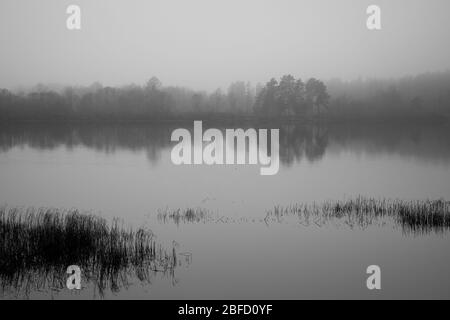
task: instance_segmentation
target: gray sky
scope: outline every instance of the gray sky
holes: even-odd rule
[[[359,77],[391,77],[450,69],[450,1],[445,0],[270,0],[26,0],[0,0],[0,87],[30,86],[37,83],[88,84],[98,80],[105,85],[120,85],[134,82],[140,84],[155,74],[166,85],[178,85],[210,90],[220,87],[226,88],[230,82],[237,80],[260,82],[289,73],[302,78],[313,76],[325,79],[336,77],[351,79]],[[382,31],[369,31],[366,27],[366,7],[371,4],[378,4],[382,10]],[[82,31],[69,31],[66,27],[66,7],[71,4],[80,5],[82,12]]]

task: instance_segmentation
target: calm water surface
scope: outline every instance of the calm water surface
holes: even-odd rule
[[[450,278],[448,274],[450,259],[450,234],[407,235],[400,229],[390,224],[351,229],[343,225],[305,226],[298,223],[271,224],[244,222],[238,218],[257,221],[276,205],[289,205],[293,203],[348,199],[359,195],[371,197],[409,200],[450,199],[450,127],[445,125],[423,126],[349,125],[315,126],[284,125],[280,129],[280,172],[274,176],[259,176],[259,166],[175,166],[170,161],[170,132],[179,126],[126,125],[67,126],[18,125],[0,127],[0,205],[73,208],[96,213],[107,218],[120,217],[128,224],[135,226],[147,225],[164,244],[177,246],[177,252],[189,252],[193,259],[176,269],[175,278],[157,277],[150,285],[136,281],[116,293],[106,293],[106,298],[175,298],[179,299],[230,298],[277,299],[326,298],[450,298]],[[234,223],[162,224],[157,219],[157,211],[189,207],[209,209],[212,214],[236,219]],[[75,293],[64,291],[32,292],[30,298],[93,298],[95,290],[86,285],[83,291]],[[382,268],[382,291],[373,292],[366,289],[366,267],[373,263]],[[193,123],[186,123],[184,127],[191,128]],[[4,295],[13,298],[15,292]]]

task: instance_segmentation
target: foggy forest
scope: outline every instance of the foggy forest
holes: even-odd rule
[[[218,89],[212,92],[192,90],[184,87],[166,86],[156,77],[152,77],[143,85],[132,84],[121,87],[104,86],[98,82],[88,86],[77,86],[59,87],[39,84],[28,90],[0,90],[0,121],[152,121],[189,119],[199,117],[206,119],[221,119],[225,118],[299,120],[303,119],[346,120],[418,120],[446,120],[450,115],[450,71],[437,73],[430,73],[396,79],[359,79],[351,81],[344,81],[336,79],[325,81],[313,78],[305,80],[289,75],[285,75],[278,79],[272,78],[265,84],[258,83],[254,87],[250,82],[240,81],[232,83],[226,90]]]

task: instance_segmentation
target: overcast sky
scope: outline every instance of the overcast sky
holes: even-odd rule
[[[352,79],[360,77],[392,77],[450,69],[450,0],[444,0],[244,0],[0,0],[0,87],[13,88],[19,85],[29,86],[40,82],[83,85],[98,81],[105,85],[140,84],[155,74],[166,85],[180,85],[199,89],[212,90],[218,87],[226,88],[231,81],[240,80],[265,83],[270,77],[289,73],[302,78],[313,76],[324,79],[335,78]],[[366,27],[366,7],[371,4],[378,4],[382,10],[382,31],[369,31]],[[70,32],[66,27],[66,7],[71,4],[80,5],[82,12],[82,30]]]

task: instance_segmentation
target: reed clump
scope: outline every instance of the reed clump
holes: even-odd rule
[[[158,210],[157,218],[160,223],[174,222],[177,226],[181,223],[201,223],[199,222],[205,223],[210,222],[212,218],[211,214],[208,210],[201,208],[189,208],[182,210],[183,209],[170,210],[168,209]]]
[[[450,230],[450,202],[442,200],[438,200],[436,201],[419,201],[409,202],[408,205],[400,205],[397,207],[398,223],[405,229],[413,233],[428,233],[431,231],[442,232]]]
[[[113,291],[126,284],[128,276],[133,276],[143,280],[148,279],[152,272],[172,272],[176,265],[176,257],[175,250],[165,250],[156,243],[154,235],[149,230],[125,228],[118,220],[108,223],[105,219],[89,214],[83,214],[76,210],[65,211],[45,208],[38,209],[0,208],[0,280],[3,288],[24,286],[39,289],[44,286],[63,288],[67,277],[66,268],[71,265],[77,265],[83,270],[83,276],[97,285],[101,292],[108,287]]]
[[[347,225],[352,227],[359,226],[364,228],[377,223],[384,223],[389,219],[402,228],[405,232],[418,233],[441,232],[450,231],[450,202],[442,200],[407,201],[397,200],[378,199],[362,197],[356,197],[358,198],[341,201],[327,201],[322,203],[304,204],[295,204],[288,206],[276,206],[271,210],[267,212],[265,221],[276,221],[280,222],[286,219],[294,217],[305,225],[315,224],[321,226],[331,221],[342,221]]]

